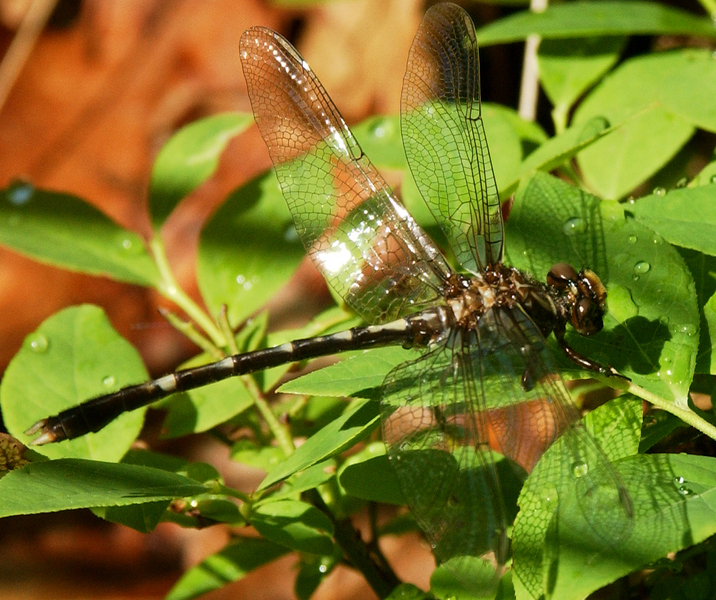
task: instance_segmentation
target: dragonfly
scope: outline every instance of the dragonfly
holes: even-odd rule
[[[586,432],[545,339],[552,334],[562,350],[579,367],[611,378],[618,372],[577,353],[565,340],[567,325],[586,337],[602,330],[607,290],[594,272],[564,264],[554,265],[543,283],[504,263],[503,215],[481,116],[479,60],[474,24],[464,10],[452,4],[437,4],[426,13],[411,47],[401,98],[402,137],[409,167],[424,199],[462,268],[459,273],[403,206],[364,153],[326,91],[303,58],[287,40],[268,28],[252,27],[241,36],[240,55],[256,123],[265,142],[300,239],[327,282],[367,324],[334,334],[304,339],[228,357],[211,364],[183,370],[90,400],[37,423],[28,430],[37,446],[96,432],[121,414],[177,392],[284,364],[355,350],[394,345],[414,349],[415,357],[390,370],[380,388],[382,435],[403,495],[441,563],[452,563],[457,573],[476,556],[499,577],[509,560],[508,516],[503,499],[498,462],[505,458],[526,474],[557,438],[563,438],[567,461],[577,480],[584,516],[606,531],[617,517],[627,523],[632,511],[627,489],[595,440]],[[595,506],[615,507],[600,517]]]

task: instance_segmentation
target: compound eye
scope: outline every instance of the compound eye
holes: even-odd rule
[[[548,273],[546,280],[549,285],[551,285],[562,288],[566,287],[568,283],[577,279],[578,275],[574,268],[570,265],[566,263],[558,263],[553,266]]]
[[[576,331],[582,335],[589,336],[599,332],[603,327],[603,320],[597,305],[589,298],[582,298],[574,307],[572,313],[572,323]]]

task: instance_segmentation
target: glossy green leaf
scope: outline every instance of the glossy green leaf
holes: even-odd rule
[[[26,444],[32,439],[23,433],[38,420],[54,415],[83,401],[147,379],[148,375],[137,351],[113,329],[103,311],[98,307],[84,305],[66,309],[49,318],[34,332],[26,337],[21,349],[8,366],[0,388],[0,402],[6,426],[11,433]],[[143,422],[144,410],[138,410],[121,416],[99,432],[90,434],[77,439],[39,447],[38,452],[53,458],[72,457],[111,461],[119,460],[137,437]]]
[[[555,107],[554,112],[566,115],[569,109],[589,87],[590,87],[617,62],[628,38],[621,36],[613,37],[586,37],[542,40],[538,50],[539,75],[541,84],[547,96]]]
[[[616,132],[582,151],[577,158],[578,164],[587,183],[596,193],[605,198],[620,199],[653,175],[673,157],[692,136],[696,129],[678,116],[655,104],[649,111],[634,117],[631,121]],[[623,111],[611,111],[606,108],[601,111],[611,119],[620,119],[626,116]]]
[[[383,116],[379,115],[368,118],[351,128],[351,130],[364,152],[378,169],[406,170],[407,164],[403,149],[399,115]]]
[[[582,1],[553,5],[540,13],[524,11],[497,21],[477,31],[477,41],[482,46],[524,40],[529,34],[536,34],[546,39],[615,35],[656,34],[682,34],[715,37],[716,32],[711,21],[705,17],[698,17],[682,10],[651,2],[625,1]]]
[[[431,600],[432,596],[428,594],[412,584],[406,583],[402,583],[396,587],[385,600]]]
[[[187,125],[172,136],[159,152],[152,169],[149,194],[149,207],[154,227],[159,229],[180,201],[208,179],[216,169],[220,155],[230,140],[244,131],[252,122],[252,116],[247,113],[224,113],[205,118]]]
[[[21,469],[10,472],[0,480],[0,517],[24,514],[32,514],[72,509],[105,506],[123,506],[168,500],[194,495],[206,491],[205,487],[197,482],[180,475],[149,467],[76,459],[60,459],[30,464]]]
[[[668,192],[660,190],[653,194],[636,200],[628,205],[627,210],[636,220],[655,231],[670,243],[716,256],[716,198],[716,184],[691,188],[674,189]]]
[[[251,524],[262,536],[273,542],[301,552],[306,552],[314,554],[332,554],[334,549],[331,537],[333,530],[332,522],[321,511],[309,504],[294,500],[279,500],[262,504],[253,510],[250,519]]]
[[[710,51],[687,49],[677,51],[657,53],[629,60],[604,80],[585,100],[575,112],[574,123],[580,123],[597,116],[605,117],[611,122],[617,122],[648,107],[655,106],[653,110],[637,117],[613,136],[599,142],[580,154],[579,163],[587,182],[602,196],[616,198],[623,196],[667,163],[691,136],[696,127],[716,132],[716,108],[711,99],[716,96],[716,64]]]
[[[688,389],[693,375],[698,343],[699,317],[692,277],[678,252],[651,230],[625,217],[623,206],[598,199],[549,175],[538,173],[516,198],[507,224],[507,262],[530,273],[542,282],[550,266],[564,261],[578,267],[587,266],[596,272],[608,289],[608,310],[603,331],[589,338],[567,333],[568,342],[580,353],[604,364],[610,364],[642,387],[685,408]],[[568,369],[575,369],[566,359],[561,362]],[[562,352],[554,354],[560,360]]]
[[[255,179],[234,191],[205,226],[200,237],[197,278],[202,295],[212,314],[217,315],[222,305],[227,304],[229,321],[234,327],[258,309],[286,283],[305,254],[294,228],[288,209],[279,189],[274,174],[270,172]]]
[[[265,564],[273,561],[287,553],[288,549],[264,539],[246,538],[239,538],[228,545],[219,552],[210,556],[184,574],[166,596],[166,600],[188,600],[222,587],[227,584],[241,579],[251,572]]]
[[[381,442],[369,446],[364,450],[349,458],[339,471],[338,476],[339,483],[348,494],[369,501],[401,505],[405,505],[406,503],[385,450],[385,445]]]
[[[330,459],[314,465],[292,476],[279,488],[277,492],[272,493],[269,498],[271,501],[279,499],[292,497],[297,498],[300,493],[313,489],[327,482],[334,477],[336,464],[335,460]]]
[[[119,226],[100,211],[80,198],[67,194],[37,189],[29,184],[19,183],[0,191],[0,244],[39,261],[74,271],[104,276],[117,280],[147,286],[157,286],[160,278],[157,268],[152,261],[140,236]]]
[[[613,133],[625,125],[623,121],[612,126],[604,119],[600,117],[596,117],[587,122],[573,126],[546,141],[527,156],[523,163],[517,168],[517,176],[512,182],[501,189],[501,197],[505,198],[515,192],[521,180],[539,170],[550,171],[562,165],[583,150],[600,139]]]
[[[374,431],[378,424],[379,414],[377,403],[365,400],[352,403],[342,416],[331,422],[310,438],[303,444],[280,465],[268,474],[257,490],[263,490],[296,473],[338,454],[351,447]]]
[[[592,529],[585,523],[577,501],[576,486],[560,489],[554,497],[553,510],[543,522],[542,538],[533,530],[531,540],[519,536],[530,524],[519,517],[514,530],[515,539],[523,542],[513,545],[516,575],[535,598],[545,591],[554,599],[584,597],[593,591],[633,571],[670,553],[700,542],[716,533],[716,458],[700,456],[652,454],[631,456],[615,463],[616,469],[627,484],[633,506],[634,515],[630,530],[614,530],[610,539]],[[521,497],[522,511],[539,511],[545,504],[544,491],[530,489],[528,479]],[[559,542],[549,537],[559,530]],[[537,468],[548,464],[549,458],[541,461]],[[549,541],[544,547],[544,535]]]
[[[390,370],[401,363],[417,356],[416,350],[407,350],[400,347],[388,347],[366,351],[362,351],[340,362],[288,382],[279,388],[279,392],[329,396],[348,396],[373,397],[375,388],[381,385],[385,377]]]
[[[682,249],[681,253],[694,279],[699,308],[701,315],[699,349],[696,364],[696,372],[704,374],[716,374],[716,319],[716,257],[707,255],[697,251]],[[689,329],[695,334],[695,330]]]

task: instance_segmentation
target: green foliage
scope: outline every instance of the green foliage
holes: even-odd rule
[[[651,2],[563,2],[538,15],[523,11],[479,31],[482,45],[520,40],[536,32],[544,37],[539,53],[541,83],[553,106],[555,137],[504,107],[483,105],[483,118],[502,200],[516,193],[506,228],[506,261],[542,280],[553,263],[566,262],[595,269],[607,287],[609,311],[603,331],[590,339],[568,334],[568,343],[584,355],[615,367],[632,381],[603,381],[627,392],[586,417],[584,425],[608,455],[615,473],[570,473],[569,450],[560,439],[545,453],[506,512],[517,515],[512,532],[512,566],[497,585],[496,598],[580,598],[626,574],[651,566],[650,585],[666,590],[689,584],[699,593],[710,582],[677,573],[693,556],[716,556],[707,539],[716,532],[716,462],[710,457],[668,453],[686,423],[715,438],[715,414],[690,410],[689,393],[716,390],[716,156],[699,174],[680,171],[698,129],[716,133],[716,61],[710,50],[679,49],[619,60],[631,34],[716,35],[711,20]],[[0,517],[87,507],[100,517],[148,532],[162,519],[188,527],[210,524],[252,525],[262,538],[238,535],[224,548],[187,572],[167,596],[173,600],[192,598],[221,587],[290,552],[298,553],[296,597],[308,599],[323,579],[345,558],[372,582],[368,550],[351,532],[348,517],[369,502],[404,503],[377,434],[379,419],[376,391],[391,368],[417,355],[413,349],[389,348],[353,354],[341,362],[286,382],[287,366],[218,383],[161,401],[167,438],[214,430],[226,442],[232,459],[267,470],[266,478],[251,495],[226,487],[214,468],[150,452],[127,451],[141,429],[143,412],[127,413],[100,432],[24,455],[30,463],[0,478]],[[328,309],[299,330],[266,333],[266,316],[244,323],[287,281],[304,255],[273,175],[261,175],[234,191],[201,232],[197,269],[199,286],[208,314],[178,288],[164,255],[161,226],[184,197],[210,178],[228,141],[248,126],[246,114],[223,114],[187,126],[170,140],[154,162],[149,193],[154,235],[149,241],[121,228],[81,199],[19,183],[1,192],[0,244],[55,266],[155,288],[192,319],[207,351],[184,366],[207,363],[219,355],[269,346],[352,327],[358,321],[340,308]],[[30,335],[2,378],[0,404],[8,430],[23,442],[31,424],[89,398],[148,378],[139,356],[112,328],[100,308],[83,306],[60,311]],[[379,115],[355,127],[355,135],[378,168],[406,171],[398,117]],[[444,565],[434,572],[431,590],[437,597],[476,598]],[[409,174],[401,187],[407,209],[431,232],[434,225]],[[605,481],[624,481],[632,517],[623,521],[624,498],[609,498],[601,487]],[[415,528],[403,515],[373,531],[374,536]],[[404,583],[384,595],[392,599],[426,597],[424,593]],[[565,379],[586,376],[564,359]],[[641,399],[661,409],[642,419]],[[225,426],[245,433],[241,440],[228,440]],[[541,485],[550,473],[557,474],[553,489]],[[222,305],[228,306],[226,322],[216,319]],[[274,396],[276,391],[297,394],[292,400]],[[685,176],[692,181],[667,191]],[[659,562],[678,551],[673,563]],[[243,324],[235,336],[226,332]]]

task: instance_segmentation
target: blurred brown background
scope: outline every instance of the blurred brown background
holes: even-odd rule
[[[358,0],[297,5],[239,0],[0,0],[0,55],[11,62],[24,55],[16,64],[18,75],[0,81],[0,187],[19,179],[86,198],[125,227],[147,234],[146,193],[152,161],[165,141],[181,126],[201,117],[228,110],[250,110],[238,57],[238,36],[249,26],[259,24],[274,28],[294,42],[322,81],[350,125],[374,113],[397,113],[408,49],[426,6],[418,0]],[[0,520],[0,598],[162,598],[186,567],[223,547],[227,532],[214,527],[197,533],[164,524],[149,536],[101,522],[86,511]],[[0,366],[3,370],[24,339],[41,321],[63,307],[86,302],[102,305],[117,329],[139,349],[154,375],[171,370],[192,351],[187,342],[157,316],[156,306],[164,301],[149,290],[51,268],[0,248]],[[197,237],[202,224],[228,192],[270,165],[267,152],[254,127],[229,145],[216,176],[185,201],[164,228],[169,257],[181,284],[198,300],[194,270]],[[294,573],[288,557],[207,598],[291,598]],[[386,550],[399,575],[426,588],[433,558],[416,535],[388,540]],[[503,52],[483,70],[487,98],[516,105],[520,49],[512,48],[513,68],[496,67]],[[322,281],[304,267],[274,307],[276,318],[294,313],[302,298],[320,291]],[[316,599],[374,597],[359,576],[341,569],[320,588]],[[481,5],[471,10],[478,26],[497,17],[496,7]],[[259,482],[260,473],[237,474],[249,488]],[[7,52],[16,37],[26,40],[15,47]]]

